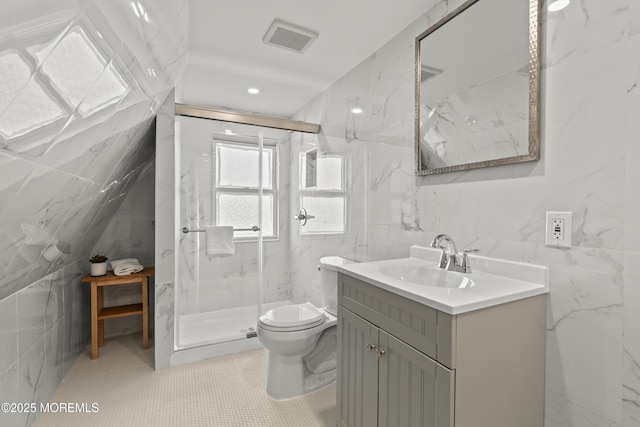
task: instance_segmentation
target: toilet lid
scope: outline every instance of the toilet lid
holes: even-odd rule
[[[295,328],[315,326],[324,322],[325,318],[323,312],[310,303],[307,302],[302,304],[296,304],[281,306],[270,310],[260,317],[260,322],[271,328]]]

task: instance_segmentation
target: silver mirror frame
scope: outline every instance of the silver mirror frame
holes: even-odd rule
[[[415,38],[415,99],[414,111],[415,119],[414,127],[415,149],[415,175],[428,175],[458,171],[464,171],[472,169],[526,162],[538,160],[540,155],[540,43],[541,23],[540,4],[539,0],[529,0],[529,124],[528,129],[529,149],[527,154],[522,155],[455,165],[440,168],[428,169],[423,166],[420,144],[420,102],[421,74],[420,41],[444,25],[456,16],[480,0],[468,0]]]

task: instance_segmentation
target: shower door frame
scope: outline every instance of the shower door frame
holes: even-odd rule
[[[225,344],[209,345],[179,350],[175,349],[175,285],[178,281],[178,269],[173,268],[173,277],[157,277],[158,281],[156,292],[159,296],[156,300],[156,333],[162,333],[162,339],[155,339],[155,368],[159,369],[205,359],[231,353],[249,350],[262,347],[257,339],[250,339],[234,341]],[[175,103],[173,111],[164,111],[159,114],[166,125],[168,117],[175,123],[175,116],[182,116],[221,121],[314,134],[320,133],[320,126],[316,124],[271,117],[220,110],[206,107]],[[179,187],[179,172],[174,166],[168,169],[173,170],[173,194],[167,194],[166,188],[156,188],[156,199],[171,197],[173,201],[174,211],[172,216],[174,224],[174,236],[173,259],[177,261],[179,238],[181,233],[180,226],[176,221],[179,217],[176,211],[179,207],[175,189]],[[166,164],[166,158],[169,154],[168,150],[158,148],[157,155]],[[156,247],[156,264],[163,262],[163,258],[159,256],[164,249]],[[172,135],[174,141],[173,156],[178,156],[174,131]],[[174,98],[170,97],[163,105],[164,109],[169,110],[169,101],[174,102]],[[157,169],[156,176],[163,173]],[[171,289],[162,289],[169,285]],[[159,298],[163,302],[158,305]],[[161,322],[164,329],[159,328]]]

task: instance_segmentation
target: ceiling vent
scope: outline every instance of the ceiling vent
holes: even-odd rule
[[[300,27],[280,20],[274,20],[263,39],[264,43],[298,53],[303,53],[318,36],[318,33]]]

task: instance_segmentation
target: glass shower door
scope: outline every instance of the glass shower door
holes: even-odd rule
[[[274,221],[264,214],[263,204],[272,203],[269,196],[269,188],[274,186],[269,177],[271,152],[263,147],[262,130],[258,127],[187,117],[176,117],[177,152],[180,166],[180,225],[191,230],[180,235],[178,270],[178,282],[176,286],[176,348],[181,349],[246,339],[255,336],[256,319],[261,311],[262,285],[263,233],[272,233]],[[211,247],[223,242],[207,242],[212,234],[201,231],[210,226],[233,228],[233,238],[227,242],[232,248],[232,254],[219,254]],[[220,227],[213,231],[224,232]]]

